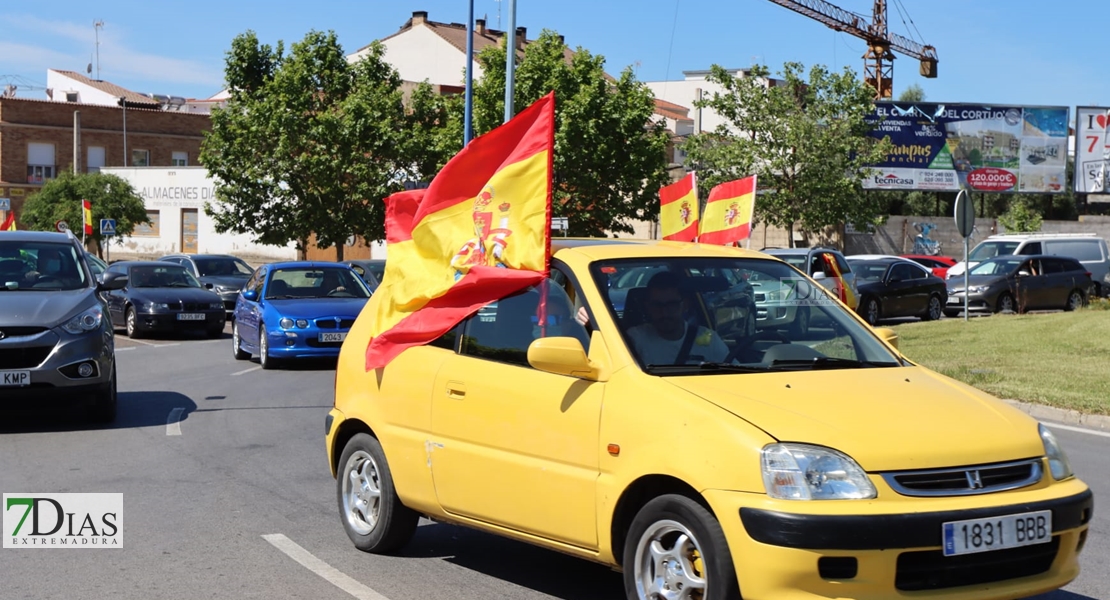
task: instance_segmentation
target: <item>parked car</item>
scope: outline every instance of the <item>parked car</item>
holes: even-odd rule
[[[5,407],[33,407],[54,410],[70,404],[87,405],[89,418],[100,423],[115,420],[117,408],[117,375],[114,357],[114,334],[106,315],[106,307],[97,293],[110,289],[113,284],[98,284],[82,259],[84,252],[79,242],[72,234],[50,232],[0,231],[0,399]]]
[[[952,257],[937,255],[922,255],[904,254],[900,257],[911,260],[931,270],[932,274],[945,280],[949,268],[956,264],[957,261]]]
[[[948,294],[945,282],[918,263],[898,257],[863,259],[847,257],[855,275],[860,298],[858,312],[872,326],[878,325],[880,319],[913,316],[926,320],[941,319]]]
[[[214,291],[219,295],[224,305],[225,311],[229,318],[234,310],[239,291],[250,277],[254,270],[247,262],[235,256],[218,254],[175,254],[163,256],[159,260],[181,265],[188,269],[205,287]]]
[[[1103,296],[1110,294],[1110,288],[1102,284],[1110,278],[1110,251],[1105,240],[1092,234],[1063,234],[1016,233],[993,235],[976,245],[969,254],[968,258],[972,268],[980,262],[997,256],[1018,255],[1050,255],[1068,257],[1078,260],[1086,270],[1091,272],[1095,284],[1094,295]],[[966,266],[960,261],[951,267],[945,276],[948,278],[962,276]]]
[[[781,259],[819,282],[828,289],[833,290],[853,311],[858,307],[859,299],[857,285],[850,266],[842,253],[832,248],[818,247],[814,248],[766,248],[761,251]]]
[[[1041,255],[1027,257],[1009,255],[982,261],[968,272],[967,304],[969,312],[1021,312],[1037,309],[1056,309],[1073,310],[1085,304],[1092,290],[1091,274],[1075,258]],[[954,317],[963,311],[965,300],[964,277],[947,279],[948,295],[944,314]]]
[[[337,263],[293,261],[267,264],[258,268],[240,292],[233,318],[233,354],[236,360],[246,360],[256,353],[264,370],[275,368],[287,359],[336,357],[350,328],[372,292],[350,266]]]
[[[351,267],[364,281],[372,292],[378,288],[384,275],[384,260],[374,259],[354,259],[343,261],[343,263]]]
[[[407,348],[382,368],[365,368],[375,314],[391,293],[384,287],[368,301],[340,351],[323,449],[335,483],[338,519],[352,544],[361,551],[388,554],[429,540],[414,536],[420,516],[474,528],[607,565],[622,572],[628,598],[740,598],[858,598],[1018,598],[1062,587],[1076,577],[1093,505],[1091,489],[1075,475],[1053,433],[1018,408],[910,361],[898,352],[894,330],[870,327],[823,288],[779,260],[742,249],[651,241],[552,239],[549,281],[498,299],[493,314],[474,314],[430,343]],[[706,291],[721,285],[703,272],[796,281],[801,294],[825,297],[809,307],[828,324],[799,336],[780,330],[773,336],[730,325],[722,335],[713,319],[720,309]],[[658,274],[626,293],[620,315],[607,294],[610,276],[632,265],[658,268]],[[579,298],[590,313],[589,329],[566,317],[537,328],[542,314],[568,315]],[[678,333],[688,352],[674,339],[638,345],[633,340]],[[459,548],[459,557],[482,550]]]
[[[183,266],[161,261],[121,261],[110,264],[101,277],[105,285],[119,286],[115,281],[122,281],[122,287],[109,291],[106,295],[111,324],[125,328],[128,337],[137,338],[153,333],[190,332],[201,331],[213,339],[222,335],[225,319],[222,300],[217,294],[207,289]]]

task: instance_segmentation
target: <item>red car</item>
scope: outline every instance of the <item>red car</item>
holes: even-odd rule
[[[909,259],[927,268],[931,269],[932,273],[938,277],[944,279],[949,268],[955,265],[957,261],[951,257],[941,256],[904,254],[900,256]]]

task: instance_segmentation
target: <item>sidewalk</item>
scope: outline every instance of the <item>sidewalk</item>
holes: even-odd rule
[[[1012,400],[1004,400],[1008,403],[1018,408],[1036,419],[1056,422],[1069,425],[1079,426],[1100,431],[1110,432],[1110,416],[1085,414],[1078,411],[1058,408]]]

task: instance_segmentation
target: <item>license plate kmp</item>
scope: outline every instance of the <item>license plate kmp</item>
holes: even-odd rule
[[[945,556],[975,553],[1017,547],[1049,542],[1052,536],[1052,511],[1043,511],[943,523],[942,527]]]
[[[19,371],[0,371],[0,386],[26,386],[30,384],[30,371],[24,370]]]

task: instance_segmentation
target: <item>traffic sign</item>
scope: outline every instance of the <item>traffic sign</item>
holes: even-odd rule
[[[112,236],[116,234],[116,219],[100,219],[100,232],[102,236]]]
[[[959,232],[965,239],[972,235],[975,224],[975,207],[966,190],[961,190],[958,194],[955,202],[954,213],[956,225]]]
[[[0,211],[10,211],[11,207],[10,198],[0,198]]]
[[[551,228],[555,230],[564,230],[564,231],[568,229],[568,217],[553,217],[551,220]]]
[[[68,223],[64,220],[58,220],[55,225],[58,232],[66,232],[69,228]]]

